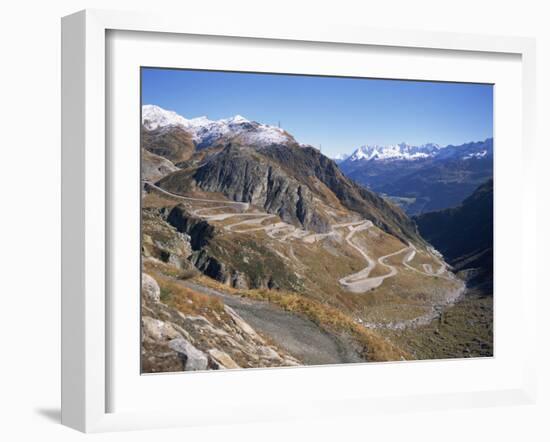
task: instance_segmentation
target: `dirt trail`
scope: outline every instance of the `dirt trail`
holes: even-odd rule
[[[364,362],[358,355],[350,343],[326,332],[310,320],[298,315],[286,311],[265,301],[257,301],[239,297],[206,287],[190,281],[181,281],[182,284],[191,289],[204,294],[220,298],[235,311],[258,332],[263,335],[296,358],[308,365],[331,364],[355,362]]]

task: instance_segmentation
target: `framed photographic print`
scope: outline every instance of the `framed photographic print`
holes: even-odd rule
[[[294,29],[200,22],[183,25],[173,18],[87,10],[63,19],[63,423],[84,431],[205,424],[405,410],[527,402],[532,400],[534,377],[529,361],[535,289],[527,276],[527,260],[534,249],[534,192],[528,171],[533,159],[534,43],[528,39],[360,29]]]
[[[484,84],[174,69],[141,67],[142,270],[142,373],[186,371],[493,356],[493,180],[493,84]],[[418,141],[428,135],[441,143]],[[373,141],[360,145],[365,136]],[[258,116],[251,120],[240,114]],[[414,143],[397,142],[409,138]]]

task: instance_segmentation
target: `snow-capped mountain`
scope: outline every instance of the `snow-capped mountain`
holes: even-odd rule
[[[344,161],[350,157],[350,155],[345,153],[340,153],[331,158],[338,164]]]
[[[281,128],[267,125],[252,121],[238,115],[229,118],[217,120],[211,120],[204,116],[191,119],[187,119],[178,114],[155,105],[143,105],[142,110],[142,124],[149,131],[172,126],[179,126],[191,134],[194,142],[198,148],[212,145],[221,140],[237,139],[242,142],[257,146],[265,146],[273,144],[283,144],[295,141],[293,137]]]
[[[345,162],[349,164],[365,161],[409,161],[433,159],[456,159],[469,160],[480,159],[492,156],[493,146],[492,137],[484,141],[467,143],[457,146],[451,145],[443,146],[433,143],[429,143],[417,146],[404,143],[389,145],[365,145],[360,147],[345,159],[340,159],[339,162]]]
[[[493,139],[489,138],[483,141],[469,142],[459,145],[439,146],[435,144],[427,144],[420,146],[412,146],[404,143],[390,146],[364,146],[359,148],[346,160],[339,163],[339,167],[346,176],[379,193],[387,195],[404,208],[408,214],[416,214],[455,206],[459,204],[481,184],[493,176]]]
[[[482,151],[470,153],[462,157],[463,160],[474,159],[479,159],[484,158],[488,155],[488,151],[486,150],[482,150]]]
[[[348,160],[349,161],[368,160],[414,160],[422,158],[427,158],[435,155],[442,147],[434,143],[430,143],[419,146],[414,146],[404,143],[389,145],[364,145],[355,150]]]

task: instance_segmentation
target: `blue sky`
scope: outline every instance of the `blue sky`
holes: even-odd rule
[[[212,119],[224,118],[239,114],[251,120],[274,125],[280,124],[300,142],[317,146],[321,143],[323,153],[329,156],[350,152],[364,144],[389,144],[403,142],[418,144],[433,142],[443,145],[482,140],[493,136],[493,89],[491,85],[347,78],[216,72],[149,68],[143,68],[142,73],[142,104],[153,104],[175,111],[187,119],[205,115]]]

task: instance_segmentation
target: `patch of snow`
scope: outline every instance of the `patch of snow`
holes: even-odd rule
[[[413,146],[406,143],[398,143],[400,144],[386,145],[365,145],[360,147],[349,157],[349,161],[366,160],[393,160],[397,159],[408,160],[413,160],[430,157],[440,150],[442,147],[434,143],[429,143],[419,146]]]
[[[355,150],[345,162],[360,161],[378,161],[409,160],[413,161],[427,158],[442,159],[452,159],[452,158],[464,160],[473,159],[478,159],[492,156],[493,148],[493,139],[490,138],[482,142],[470,142],[460,145],[451,145],[443,146],[433,143],[429,143],[418,146],[410,145],[406,143],[387,145],[364,145]]]
[[[198,147],[212,144],[222,139],[236,139],[244,143],[262,146],[295,141],[293,137],[280,128],[251,121],[240,115],[218,120],[210,120],[204,116],[191,119],[187,119],[172,111],[167,110],[155,105],[143,105],[142,110],[142,123],[147,130],[153,130],[164,127],[173,126],[178,126],[189,132]]]
[[[189,120],[182,117],[175,112],[165,110],[155,105],[144,105],[142,108],[142,122],[146,129],[153,130],[162,127],[175,125],[186,126],[189,124]]]
[[[331,158],[336,161],[343,161],[350,157],[350,155],[345,153],[341,153],[336,155],[335,156]]]
[[[481,150],[483,151],[471,153],[462,157],[463,160],[472,159],[480,159],[486,157],[488,153],[487,150]]]

